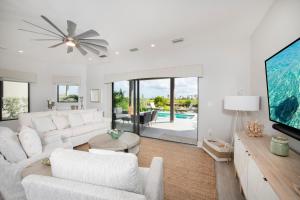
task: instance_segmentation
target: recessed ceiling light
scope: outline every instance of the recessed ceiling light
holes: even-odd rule
[[[150,45],[152,48],[156,46],[155,44],[152,44]]]
[[[114,53],[117,55],[119,55],[119,52],[117,51]]]
[[[18,50],[18,54],[19,52],[21,54],[25,52],[22,50]]]
[[[91,57],[87,59],[90,61],[93,59]]]

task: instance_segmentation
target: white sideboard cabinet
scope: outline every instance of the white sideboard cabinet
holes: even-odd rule
[[[289,157],[280,157],[270,153],[269,148],[271,137],[266,136],[259,138],[248,137],[245,133],[236,133],[234,137],[234,164],[237,176],[244,194],[247,200],[274,200],[281,199],[286,200],[300,199],[300,197],[295,188],[300,184],[300,156],[294,152],[290,151]]]

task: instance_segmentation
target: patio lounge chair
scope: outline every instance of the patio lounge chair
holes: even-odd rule
[[[142,114],[140,114],[140,124],[144,125],[142,126],[149,125],[150,121],[151,123],[152,113],[150,112],[145,112]]]
[[[155,110],[152,112],[151,119],[151,123],[156,122],[158,116],[158,112],[159,111]]]

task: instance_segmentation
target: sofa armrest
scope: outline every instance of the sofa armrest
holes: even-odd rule
[[[105,129],[110,129],[112,121],[112,119],[108,117],[103,117],[103,121],[105,125]]]
[[[22,177],[21,176],[22,171],[26,165],[27,164],[11,163],[7,162],[0,154],[0,200],[2,196],[3,199],[12,199],[10,200],[17,199],[24,200],[26,199],[24,190],[21,184]]]
[[[132,193],[107,187],[89,184],[84,183],[70,180],[47,176],[35,175],[29,175],[23,179],[22,184],[24,187],[27,199],[28,200],[64,200],[68,199],[77,200],[81,200],[85,199],[92,200],[109,200],[113,199],[132,200],[146,200],[145,196],[140,194]]]
[[[145,195],[147,199],[148,200],[162,200],[164,199],[163,174],[163,159],[160,157],[154,157],[152,160],[151,164],[147,177],[145,188]]]

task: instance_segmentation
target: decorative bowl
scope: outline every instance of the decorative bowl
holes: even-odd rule
[[[118,138],[122,135],[123,131],[121,130],[117,130],[116,129],[108,131],[108,134],[113,138],[111,139],[117,140],[115,139],[120,139]]]

